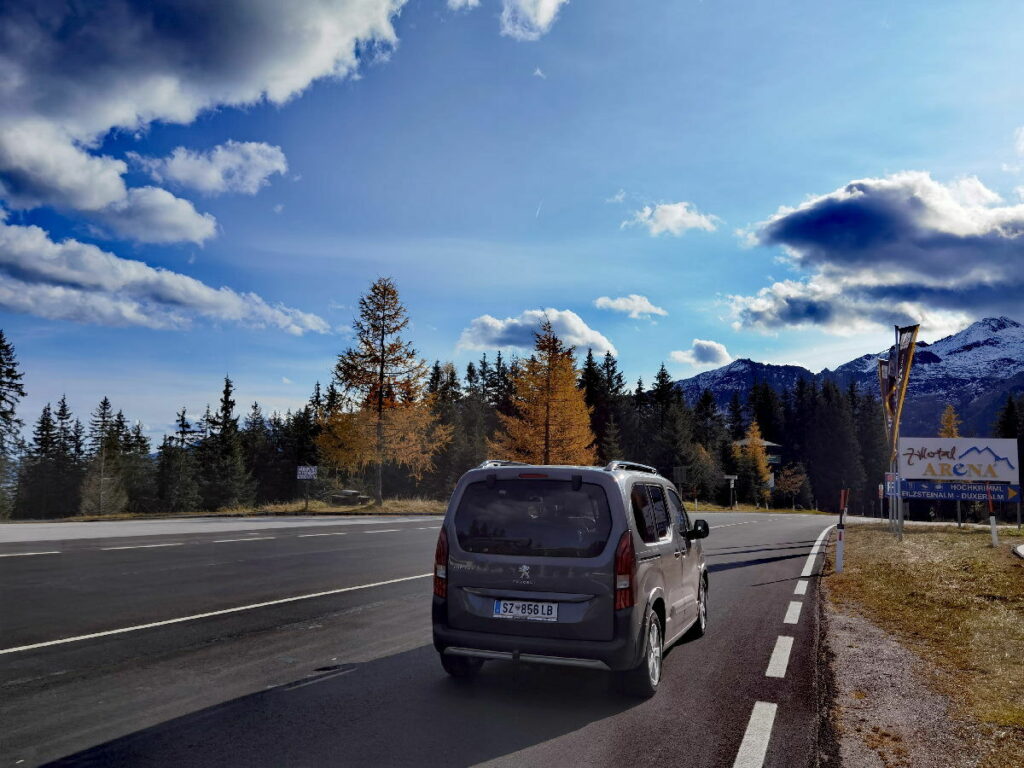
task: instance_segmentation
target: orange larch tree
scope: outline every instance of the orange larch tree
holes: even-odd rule
[[[596,462],[595,437],[591,429],[590,410],[586,404],[583,392],[577,386],[577,371],[573,349],[565,345],[554,332],[550,322],[545,320],[536,334],[535,353],[522,363],[513,379],[515,415],[499,414],[500,428],[496,438],[488,443],[489,454],[495,457],[535,464],[570,464],[589,465]]]

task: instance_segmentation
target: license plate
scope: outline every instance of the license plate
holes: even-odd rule
[[[538,621],[557,622],[558,603],[512,600],[494,600],[493,617],[505,619],[520,619]]]

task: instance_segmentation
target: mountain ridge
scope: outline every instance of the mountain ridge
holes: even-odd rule
[[[931,343],[918,342],[904,407],[903,432],[907,435],[932,435],[937,432],[940,414],[947,404],[952,404],[963,421],[964,435],[987,435],[1008,394],[1018,396],[1024,392],[1024,325],[1006,316],[982,318],[958,332]],[[865,354],[836,367],[815,373],[801,366],[760,363],[748,358],[739,358],[726,365],[676,382],[690,403],[694,403],[704,389],[709,389],[723,411],[735,392],[744,403],[754,383],[766,382],[779,392],[793,387],[799,378],[821,382],[831,380],[844,388],[855,382],[861,391],[877,394],[877,359],[888,355],[888,349],[874,354]]]

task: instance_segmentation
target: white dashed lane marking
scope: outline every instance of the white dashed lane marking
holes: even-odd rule
[[[794,638],[790,636],[779,636],[773,651],[765,674],[767,677],[778,678],[784,678],[785,676],[791,651],[794,643]]]
[[[384,530],[365,531],[362,533],[371,534],[375,533],[396,532],[402,530],[400,529],[382,529]]]
[[[245,542],[252,541],[268,540],[276,538],[272,536],[267,536],[265,537],[259,537],[241,538],[218,540],[214,540],[213,543]]]
[[[165,547],[182,546],[183,542],[178,542],[176,543],[166,543],[142,545],[136,545],[112,547],[106,547],[100,548],[104,551],[126,550],[131,549],[137,549],[158,548]]]
[[[16,553],[0,554],[0,557],[14,557],[33,556],[40,555],[61,554],[61,551],[43,551],[39,552],[30,552]]]
[[[736,758],[732,768],[762,768],[771,736],[771,732],[777,710],[777,704],[757,701],[754,705],[753,710]]]
[[[298,538],[313,537],[332,536],[336,536],[347,535],[347,532],[331,532],[327,533],[323,533],[303,534],[298,535]]]
[[[802,607],[802,603],[797,601],[790,601],[784,620],[784,623],[789,624],[798,624]]]
[[[796,585],[794,591],[794,595],[805,595],[807,590],[808,585],[808,581],[804,580],[799,580]]]

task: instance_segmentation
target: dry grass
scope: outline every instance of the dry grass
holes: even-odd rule
[[[787,507],[775,508],[756,507],[748,503],[737,503],[735,510],[728,506],[723,506],[703,500],[699,500],[699,506],[695,509],[699,512],[727,512],[731,511],[757,513],[782,514],[813,514],[826,515],[831,513],[819,510],[793,510]],[[692,499],[683,499],[688,510],[695,510],[694,503]]]
[[[899,639],[902,644],[937,667],[928,684],[951,698],[959,716],[977,724],[986,749],[982,765],[991,768],[1024,765],[1024,562],[1009,551],[1024,538],[1016,531],[1000,531],[1001,547],[991,549],[988,529],[959,529],[955,527],[907,528],[901,545],[884,525],[847,527],[845,573],[830,573],[825,582],[829,598],[840,607],[857,611]]]
[[[239,506],[222,508],[215,511],[199,511],[191,513],[174,515],[156,514],[87,516],[76,516],[56,519],[12,521],[2,521],[14,524],[22,522],[82,522],[117,521],[139,519],[178,519],[194,517],[230,517],[316,515],[441,515],[445,513],[446,502],[422,498],[405,499],[386,499],[381,507],[373,503],[357,506],[333,506],[321,501],[310,500],[307,513],[304,500],[253,507]]]

